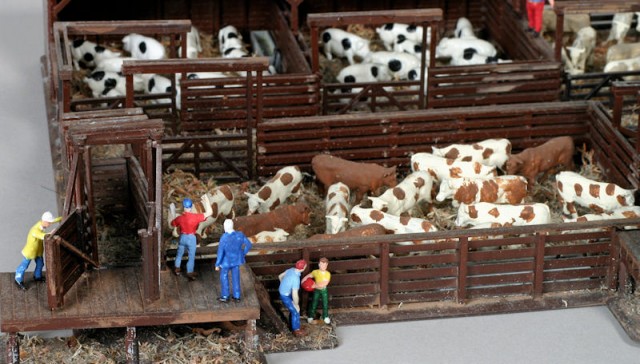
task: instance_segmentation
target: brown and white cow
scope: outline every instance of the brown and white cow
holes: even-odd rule
[[[233,219],[235,229],[242,232],[247,236],[252,236],[264,231],[274,231],[277,227],[289,233],[293,233],[296,226],[301,224],[310,225],[310,216],[311,210],[306,203],[300,201],[293,205],[283,205],[272,211],[262,214],[256,214],[248,216],[241,216]]]
[[[433,155],[451,159],[474,162],[479,162],[485,165],[492,166],[501,169],[508,159],[511,154],[511,142],[507,139],[489,139],[471,144],[453,144],[442,148],[432,147],[432,151]]]
[[[462,227],[470,225],[474,226],[481,225],[488,227],[491,226],[517,226],[539,224],[547,224],[551,222],[551,215],[548,205],[541,203],[524,204],[516,205],[497,204],[485,202],[470,204],[460,204],[455,222],[456,226]]]
[[[619,208],[611,212],[605,212],[597,214],[587,214],[579,216],[576,218],[569,218],[563,217],[563,221],[567,223],[576,222],[597,221],[601,220],[624,219],[636,219],[640,218],[640,206],[628,206]],[[637,224],[636,226],[625,226],[625,229],[634,229],[638,228]]]
[[[350,208],[350,191],[347,185],[341,182],[337,182],[329,187],[325,202],[326,212],[325,216],[326,222],[325,234],[335,234],[346,230]]]
[[[357,237],[362,237],[380,235],[384,235],[388,233],[386,229],[382,225],[375,223],[371,224],[368,224],[355,227],[346,230],[335,234],[315,234],[307,239],[313,239],[325,240],[330,239],[339,239]]]
[[[263,231],[247,238],[253,243],[268,243],[281,242],[285,241],[290,234],[286,231],[280,228],[277,228],[273,231]]]
[[[196,234],[200,235],[203,239],[207,237],[206,230],[209,226],[213,225],[216,221],[220,221],[226,218],[231,218],[236,215],[233,210],[234,200],[234,195],[230,185],[222,185],[206,193],[210,205],[213,213],[203,222],[199,224],[196,230]],[[194,200],[193,205],[194,213],[203,213],[205,210],[204,202],[202,200]],[[172,203],[169,208],[168,218],[169,226],[171,221],[177,216],[175,209],[175,205]],[[177,228],[173,228],[173,235],[178,237]]]
[[[407,176],[404,180],[395,187],[386,191],[378,197],[368,197],[372,202],[372,208],[391,214],[398,216],[405,212],[409,212],[418,202],[423,201],[432,202],[431,196],[433,184],[433,177],[428,173],[424,171],[416,171]]]
[[[440,185],[439,192],[436,197],[436,200],[441,202],[448,198],[452,198],[452,206],[456,207],[461,203],[470,204],[476,202],[484,202],[499,203],[518,204],[522,203],[527,194],[527,181],[523,176],[507,175],[495,177],[461,178],[446,179]]]
[[[383,167],[379,165],[371,163],[361,163],[349,161],[341,158],[325,154],[318,154],[312,158],[311,164],[318,180],[322,184],[324,189],[337,182],[341,182],[348,186],[351,191],[355,194],[355,203],[359,203],[365,194],[371,191],[374,195],[379,195],[383,186],[390,187],[395,187],[397,183],[396,176],[396,167]]]
[[[367,224],[377,223],[383,226],[387,230],[391,231],[395,234],[406,234],[415,233],[434,232],[438,230],[433,224],[426,220],[418,218],[408,217],[401,217],[385,213],[379,210],[371,208],[363,208],[357,205],[352,208],[350,215],[352,227]],[[403,242],[397,244],[412,244],[412,242]]]
[[[457,160],[436,156],[430,153],[416,153],[411,158],[411,165],[412,171],[426,171],[441,182],[447,178],[477,177],[480,176],[496,176],[496,167],[492,166],[487,166],[477,162]]]
[[[574,170],[573,156],[575,151],[573,139],[568,136],[564,136],[551,139],[541,145],[525,149],[520,154],[511,155],[506,164],[506,170],[507,174],[512,175],[518,174],[526,177],[529,184],[529,189],[533,187],[539,173],[543,173],[541,181],[545,179],[550,173],[554,173],[560,165],[567,169]]]
[[[636,189],[624,189],[617,185],[610,183],[593,181],[576,173],[564,171],[556,174],[556,187],[561,201],[563,205],[563,213],[574,218],[578,217],[575,204],[592,209],[595,213],[611,212],[622,207],[626,207],[633,206],[635,202],[634,194]]]
[[[263,186],[259,189],[257,193],[253,194],[245,192],[245,195],[248,196],[248,209],[247,216],[256,213],[264,213],[272,210],[285,202],[288,197],[292,194],[299,194],[302,178],[301,170],[296,166],[288,166],[281,169]]]

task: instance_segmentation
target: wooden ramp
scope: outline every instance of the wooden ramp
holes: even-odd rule
[[[14,283],[14,273],[0,273],[0,307],[1,331],[8,333],[31,331],[70,329],[128,327],[245,320],[250,324],[246,327],[255,329],[255,322],[260,316],[260,307],[254,287],[254,277],[246,267],[241,268],[242,290],[242,301],[222,303],[216,300],[220,293],[219,273],[214,271],[211,264],[196,265],[196,270],[200,275],[196,281],[191,282],[184,276],[175,276],[168,270],[160,273],[161,298],[149,304],[143,301],[141,267],[117,268],[96,270],[85,273],[65,296],[65,306],[53,312],[48,308],[46,284],[33,282],[32,275],[28,272],[25,280],[29,289],[25,291],[20,290]]]

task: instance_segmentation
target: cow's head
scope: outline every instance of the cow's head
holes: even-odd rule
[[[248,192],[245,192],[245,194],[248,198],[247,202],[248,204],[248,210],[247,215],[251,215],[255,213],[258,209],[260,205],[261,204],[266,202],[256,194],[252,194]]]
[[[523,159],[517,155],[511,155],[508,159],[506,163],[506,170],[507,174],[512,175],[519,174],[517,173],[521,170],[524,163]]]

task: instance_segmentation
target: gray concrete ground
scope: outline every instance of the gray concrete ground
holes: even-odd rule
[[[640,363],[640,345],[630,340],[605,306],[590,308],[515,314],[340,327],[338,331],[341,346],[332,350],[267,355],[269,363],[431,363],[570,363],[593,364],[608,363],[625,364]],[[5,206],[0,210],[0,219],[4,234],[1,240],[0,272],[14,271],[21,259],[20,253],[28,230],[39,218],[44,210],[56,210],[53,176],[49,148],[39,59],[44,52],[43,1],[2,0],[0,4],[0,64],[2,68],[2,81],[0,85],[0,124],[4,127],[0,138],[0,197]]]

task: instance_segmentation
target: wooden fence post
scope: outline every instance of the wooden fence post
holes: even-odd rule
[[[9,334],[6,340],[6,350],[5,355],[6,353],[5,359],[7,364],[17,364],[20,362],[19,347],[19,339],[16,332],[7,333]]]
[[[379,275],[380,283],[379,304],[381,308],[386,307],[389,302],[389,265],[390,261],[389,254],[389,242],[381,243],[380,250],[380,271]]]
[[[125,344],[125,348],[126,364],[139,364],[139,350],[137,337],[136,332],[136,327],[126,327]]]
[[[610,234],[611,245],[610,249],[609,256],[610,261],[608,265],[607,278],[607,287],[613,290],[617,288],[625,288],[617,283],[621,281],[619,268],[621,264],[620,253],[620,240],[618,232],[619,231],[612,227]],[[624,282],[626,285],[626,275],[624,278]]]
[[[465,237],[460,237],[458,246],[459,252],[459,258],[457,290],[457,302],[462,304],[467,300],[466,284],[468,272],[468,237],[464,236]]]
[[[535,250],[534,263],[534,271],[533,294],[534,298],[540,298],[543,293],[544,271],[544,259],[545,241],[546,241],[544,233],[537,233],[534,243]]]

